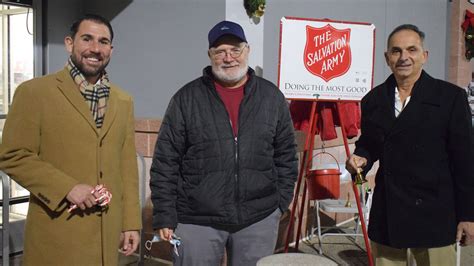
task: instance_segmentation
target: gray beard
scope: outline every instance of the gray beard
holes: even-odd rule
[[[225,83],[234,83],[239,81],[243,79],[247,73],[248,71],[248,65],[246,62],[244,65],[240,65],[239,67],[239,71],[234,75],[230,75],[224,72],[222,68],[212,65],[212,72],[216,79]]]

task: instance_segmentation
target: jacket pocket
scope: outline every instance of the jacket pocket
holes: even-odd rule
[[[267,197],[276,193],[277,193],[277,181],[274,174],[274,170],[270,170],[266,171],[245,171],[241,176],[241,190],[245,191],[244,196],[246,201],[250,201]]]
[[[200,181],[199,185],[193,188],[185,189],[191,212],[199,215],[206,216],[225,216],[226,214],[224,207],[227,199],[232,196],[227,193],[226,189],[227,185],[225,181],[224,175],[222,172],[221,174],[213,173],[214,174],[209,174]]]
[[[439,167],[432,166],[430,167],[421,167],[414,169],[410,176],[410,182],[415,190],[427,197],[431,197],[436,198],[439,192],[439,186],[440,178]]]

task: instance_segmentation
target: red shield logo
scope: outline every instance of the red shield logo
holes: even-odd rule
[[[326,82],[327,82],[334,78],[345,74],[349,69],[351,65],[351,60],[350,37],[351,29],[336,29],[329,24],[320,28],[306,26],[306,43],[303,62],[307,70],[311,73],[321,78]]]

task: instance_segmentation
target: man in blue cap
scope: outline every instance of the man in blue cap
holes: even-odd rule
[[[162,124],[154,152],[150,183],[153,206],[153,226],[162,239],[171,240],[173,235],[181,238],[181,244],[174,256],[174,265],[219,265],[227,249],[228,265],[255,265],[258,259],[273,253],[277,238],[278,226],[282,212],[286,211],[292,199],[297,170],[296,147],[293,128],[286,100],[277,87],[269,81],[256,76],[254,70],[248,67],[249,47],[242,27],[234,22],[222,21],[211,29],[208,36],[211,66],[205,68],[201,77],[187,84],[172,97]]]

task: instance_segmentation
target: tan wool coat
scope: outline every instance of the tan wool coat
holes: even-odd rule
[[[5,124],[2,143],[0,147],[0,168],[31,193],[25,232],[25,240],[23,265],[117,265],[120,232],[141,229],[141,220],[138,190],[138,174],[134,140],[134,126],[133,103],[131,97],[116,86],[112,85],[103,127],[98,131],[89,108],[67,70],[63,70],[57,73],[27,81],[17,88],[10,111]],[[78,183],[91,185],[104,184],[113,195],[107,211],[82,211],[78,209],[70,213],[66,212],[69,204],[64,196]]]

